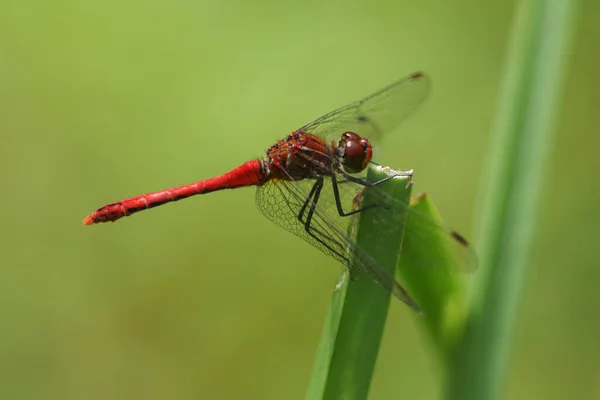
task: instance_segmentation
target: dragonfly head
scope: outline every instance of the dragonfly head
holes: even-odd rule
[[[365,169],[372,156],[372,147],[368,140],[359,136],[358,134],[351,132],[347,132],[342,135],[337,148],[337,153],[344,170],[348,173],[358,173]]]

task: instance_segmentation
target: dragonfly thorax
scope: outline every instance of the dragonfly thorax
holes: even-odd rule
[[[360,137],[358,134],[351,132],[345,132],[340,139],[337,148],[337,155],[344,170],[348,173],[358,173],[365,169],[372,156],[372,147],[369,141],[365,138]]]

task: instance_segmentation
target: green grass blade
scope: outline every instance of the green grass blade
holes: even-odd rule
[[[307,394],[307,399],[366,399],[368,393],[384,327],[390,300],[390,293],[384,290],[371,279],[365,277],[356,281],[351,281],[346,270],[343,286],[334,292],[324,328]],[[368,212],[370,218],[359,218],[357,230],[357,243],[383,265],[393,272],[395,268],[400,254],[405,224],[386,224],[386,211],[379,212],[377,208]],[[388,194],[408,205],[410,200],[411,186],[406,187],[406,179],[396,178],[377,186]],[[373,182],[386,177],[382,171],[369,170],[368,179]],[[369,204],[369,188],[364,190],[364,204]]]
[[[521,2],[511,42],[508,66],[502,83],[501,96],[494,136],[492,163],[484,215],[481,254],[481,270],[474,310],[469,318],[465,335],[451,355],[452,363],[448,369],[446,399],[494,399],[499,397],[506,369],[516,314],[525,277],[531,244],[535,235],[536,220],[547,157],[553,144],[552,125],[557,112],[563,80],[567,50],[572,31],[575,1],[563,0],[534,0]]]
[[[423,217],[440,222],[439,216],[429,198],[423,195],[410,202],[411,187],[406,179],[393,179],[377,187],[385,193],[417,211],[418,216],[405,214],[389,222],[389,210],[375,209],[361,215],[356,231],[357,243],[391,271],[396,271],[398,279],[415,299],[423,311],[422,318],[442,356],[446,354],[462,331],[466,314],[464,304],[464,288],[461,281],[457,279],[455,259],[441,256],[451,254],[447,247],[449,238],[433,224],[423,225]],[[368,278],[350,282],[346,273],[344,284],[334,292],[324,328],[307,396],[308,399],[363,399],[367,396],[388,310],[390,295]],[[368,178],[372,183],[387,176],[381,170],[369,170]],[[364,191],[364,204],[371,204],[369,188]],[[411,233],[419,233],[419,237],[411,237]],[[430,249],[430,253],[423,253],[422,249]],[[403,260],[410,259],[415,265]]]

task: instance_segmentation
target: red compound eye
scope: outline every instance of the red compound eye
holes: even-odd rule
[[[367,139],[363,139],[357,134],[351,132],[347,132],[342,135],[341,144],[343,147],[343,158],[342,163],[345,171],[349,173],[356,173],[362,171],[370,160],[372,155],[372,148]]]

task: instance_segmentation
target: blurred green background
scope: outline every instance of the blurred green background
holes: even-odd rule
[[[431,77],[434,86],[428,102],[377,150],[377,161],[400,169],[415,168],[415,190],[430,192],[445,219],[474,242],[493,117],[515,2],[427,1],[188,2],[109,1],[101,3],[67,0],[52,2],[6,0],[0,3],[0,170],[2,180],[0,244],[0,397],[9,399],[303,398],[332,288],[340,270],[334,261],[273,225],[254,208],[254,189],[219,192],[170,205],[112,224],[82,228],[79,221],[96,208],[115,200],[220,174],[249,159],[261,156],[268,146],[302,124],[419,69]],[[569,74],[544,201],[539,205],[542,214],[507,383],[506,398],[600,399],[600,345],[598,243],[600,188],[597,183],[600,107],[600,2],[583,1],[570,56]],[[439,395],[441,370],[417,319],[403,303],[393,302],[371,391],[371,399],[413,398],[432,399]]]

